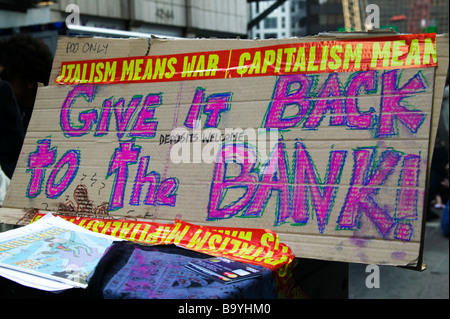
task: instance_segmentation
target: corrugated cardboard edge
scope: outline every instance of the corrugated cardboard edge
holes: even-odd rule
[[[430,131],[429,153],[428,157],[429,159],[427,171],[426,190],[428,190],[429,188],[431,165],[431,160],[433,155],[439,120],[441,112],[442,102],[447,74],[449,69],[449,34],[441,34],[436,36],[436,45],[438,65],[435,70],[435,78],[433,99],[432,116]],[[421,238],[420,243],[421,243],[418,261],[416,265],[406,265],[415,270],[421,271],[426,269],[425,261],[423,259],[424,246],[427,214],[428,192],[426,191],[424,200],[425,202],[422,223]]]

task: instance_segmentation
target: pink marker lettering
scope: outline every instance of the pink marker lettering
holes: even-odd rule
[[[47,182],[46,189],[46,194],[48,198],[56,198],[60,196],[69,186],[77,174],[80,162],[80,152],[76,150],[70,150],[64,154],[55,166],[51,173]],[[59,173],[66,164],[68,166],[63,175],[58,182],[55,183],[56,178]]]
[[[299,223],[307,223],[309,218],[308,200],[307,195],[309,191],[311,197],[313,206],[316,213],[319,232],[323,233],[333,206],[335,197],[339,186],[332,186],[340,183],[339,181],[345,162],[347,151],[331,151],[329,161],[328,167],[325,179],[325,184],[321,182],[320,177],[316,176],[313,162],[303,143],[297,142],[295,149],[295,170],[294,175],[295,177],[292,200],[293,204],[292,215],[294,222]]]
[[[197,88],[189,111],[185,121],[184,125],[189,128],[195,128],[194,126],[200,119],[202,105],[205,101],[204,100],[204,93],[205,89],[201,88]]]
[[[331,97],[341,97],[342,95],[338,75],[335,73],[331,73],[319,92],[318,97],[322,99],[316,101],[314,106],[309,116],[306,120],[303,126],[304,128],[315,129],[319,126],[326,112],[330,110],[332,115],[330,118],[329,126],[346,125],[345,106],[345,99],[324,99]]]
[[[379,123],[377,133],[377,137],[382,137],[391,136],[397,134],[394,130],[394,121],[397,120],[405,125],[412,133],[416,133],[427,115],[417,110],[411,110],[400,104],[404,98],[422,91],[426,88],[422,73],[420,71],[402,87],[398,89],[398,74],[399,70],[393,70],[391,71],[387,71],[382,75],[383,81],[383,90],[381,102],[380,115]]]
[[[369,177],[369,173],[373,163],[374,149],[359,149],[354,152],[355,165],[354,165],[352,178],[350,184],[351,186],[347,194],[344,205],[341,210],[338,220],[338,229],[345,229],[356,230],[358,226],[359,213],[364,211],[369,218],[376,227],[383,237],[386,237],[394,224],[393,218],[385,211],[377,205],[374,198],[380,188],[373,186],[381,186],[384,182],[393,172],[401,157],[400,153],[389,150],[383,152],[379,164]]]
[[[100,115],[100,118],[97,125],[96,131],[94,135],[97,136],[101,136],[107,134],[109,131],[109,125],[111,116],[111,112],[113,100],[114,99],[112,96],[111,98],[105,99],[103,103],[102,108]]]
[[[278,206],[276,214],[282,219],[289,215],[289,177],[286,163],[285,148],[284,143],[279,142],[265,165],[261,173],[260,182],[253,200],[251,204],[243,216],[260,216],[264,210],[273,190],[278,191]]]
[[[211,183],[210,199],[208,207],[208,220],[217,219],[230,218],[236,214],[246,206],[250,201],[253,195],[256,190],[258,178],[252,173],[256,162],[256,154],[254,150],[251,146],[243,144],[233,144],[229,145],[225,144],[218,153],[218,159],[215,165],[212,184]],[[234,202],[222,208],[219,207],[227,191],[233,188],[245,188],[245,194],[240,198]],[[226,172],[228,163],[227,160],[234,158],[236,163],[242,167],[239,175],[235,177],[227,177]]]
[[[136,164],[140,151],[140,146],[134,147],[134,142],[127,142],[125,143],[120,143],[120,147],[116,148],[109,165],[108,172],[106,178],[110,176],[115,173],[116,174],[112,190],[110,201],[110,210],[116,210],[123,207],[123,203],[126,185],[128,177],[128,165],[132,164]]]
[[[45,168],[51,166],[54,162],[56,158],[56,147],[50,148],[51,143],[50,139],[46,139],[37,141],[38,145],[35,152],[30,153],[28,160],[28,168],[27,172],[31,171],[31,178],[27,190],[27,197],[32,198],[37,196],[41,193],[42,185],[44,178],[45,172]]]
[[[209,96],[207,103],[204,107],[203,112],[208,114],[207,119],[205,123],[205,127],[210,128],[214,128],[218,126],[220,119],[221,113],[229,110],[231,106],[229,102],[231,99],[231,93],[217,93]]]
[[[193,101],[185,121],[184,125],[189,128],[194,128],[195,125],[200,119],[203,107],[203,113],[207,114],[207,119],[205,123],[205,127],[210,128],[217,127],[220,121],[220,117],[222,112],[228,111],[231,107],[230,103],[232,95],[232,92],[210,94],[212,95],[205,97],[205,89],[201,88],[197,88],[194,96]]]
[[[376,92],[377,88],[377,71],[366,71],[353,74],[349,83],[346,89],[346,107],[348,126],[357,129],[371,129],[375,122],[376,115],[372,114],[376,111],[372,108],[368,111],[364,113],[361,113],[358,106],[358,98],[356,98],[360,93],[362,89],[368,94]]]
[[[162,182],[158,189],[157,198],[157,203],[158,205],[162,205],[174,207],[176,203],[176,200],[177,196],[176,192],[178,188],[179,182],[177,178],[168,178]]]
[[[130,133],[130,136],[135,137],[133,136],[144,138],[151,138],[155,137],[157,128],[158,121],[154,120],[155,107],[156,107],[162,104],[162,94],[149,94],[145,99],[143,107],[139,113],[135,123]]]
[[[144,202],[147,205],[156,205],[156,192],[160,179],[160,174],[154,171],[147,173],[148,168],[150,160],[150,156],[145,156],[140,159],[138,171],[135,180],[132,192],[130,201],[130,205],[140,205],[140,198],[142,189],[145,183],[149,183],[148,190]]]
[[[420,170],[420,156],[409,154],[404,157],[402,170],[400,175],[399,188],[397,192],[395,217],[398,222],[394,234],[394,238],[409,242],[413,234],[411,222],[417,219],[417,206],[419,198],[419,190],[412,187],[418,187],[418,181]]]
[[[81,136],[87,134],[97,120],[97,110],[91,110],[80,112],[77,120],[83,125],[80,127],[76,127],[72,126],[72,122],[70,119],[71,108],[79,96],[83,96],[87,102],[92,102],[95,97],[95,85],[91,84],[81,84],[74,87],[68,94],[65,99],[61,108],[60,117],[60,125],[66,137]]]
[[[298,75],[280,76],[276,83],[272,100],[269,105],[263,127],[268,128],[273,128],[286,129],[298,125],[307,113],[312,103],[310,98],[308,95],[313,83],[313,77],[300,74]],[[295,105],[298,109],[296,116],[284,117],[286,106]]]
[[[142,99],[142,95],[137,95],[133,96],[126,109],[125,108],[125,102],[124,98],[120,98],[117,102],[114,103],[114,109],[116,117],[116,121],[117,135],[120,140],[129,126],[128,125],[133,115],[136,110]]]

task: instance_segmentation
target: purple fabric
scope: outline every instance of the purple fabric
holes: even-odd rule
[[[227,285],[207,278],[185,268],[184,265],[198,258],[206,258],[210,256],[194,252],[174,246],[157,246],[153,247],[115,243],[105,256],[95,273],[93,282],[98,281],[99,273],[103,273],[100,286],[102,297],[106,299],[198,299],[259,298],[278,298],[274,280],[271,271],[262,267],[254,266],[262,271],[261,277]],[[122,260],[129,256],[125,263]]]

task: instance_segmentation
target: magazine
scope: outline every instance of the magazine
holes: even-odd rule
[[[89,231],[53,215],[48,214],[35,222],[26,226],[8,231],[0,234],[0,275],[14,281],[27,286],[49,291],[58,291],[74,287],[87,288],[88,278],[93,271],[105,252],[117,238]]]
[[[223,257],[211,257],[213,258],[202,259],[193,261],[184,266],[188,269],[204,275],[210,278],[225,284],[229,284],[244,280],[255,278],[261,276],[261,271],[246,264]]]

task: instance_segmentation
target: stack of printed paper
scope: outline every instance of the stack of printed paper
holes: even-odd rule
[[[29,225],[0,234],[0,275],[23,285],[48,291],[60,291],[74,287],[87,288],[88,278],[105,252],[117,238],[92,232],[50,214],[48,214],[39,220]]]

